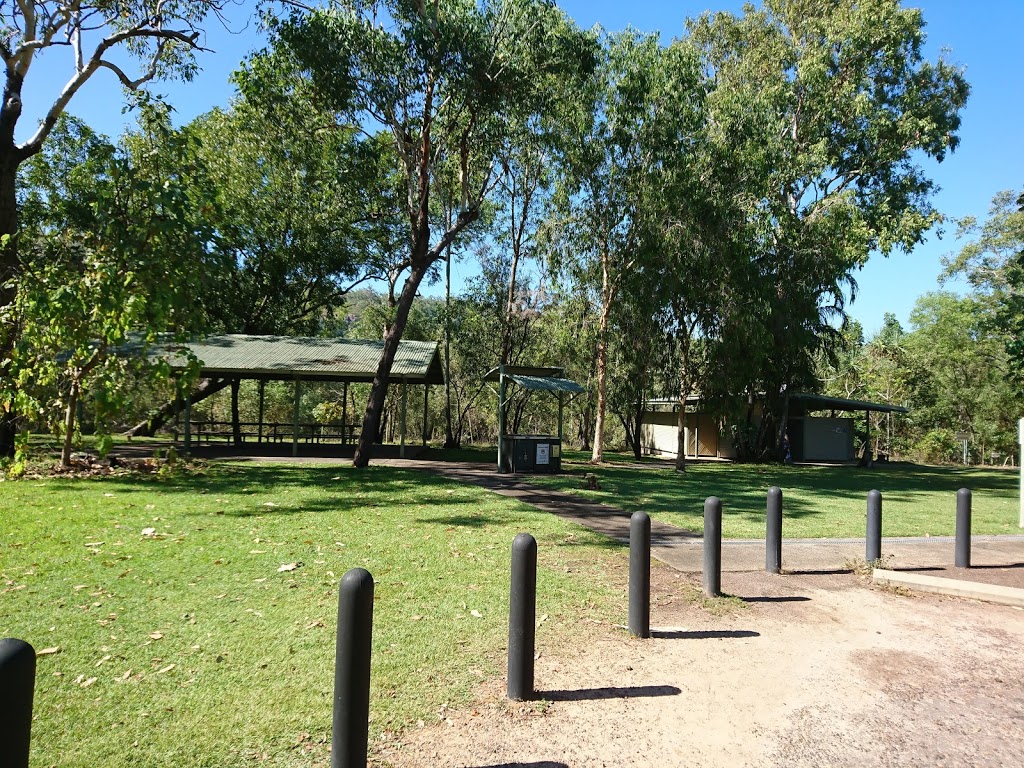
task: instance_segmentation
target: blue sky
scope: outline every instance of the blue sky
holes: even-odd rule
[[[964,67],[973,91],[963,115],[960,147],[942,163],[927,162],[924,167],[942,190],[933,198],[937,209],[952,217],[984,216],[993,195],[1000,190],[1024,187],[1024,153],[1021,148],[1021,127],[1024,122],[1024,80],[1020,73],[1020,41],[1024,28],[1024,3],[1019,0],[990,0],[972,7],[960,0],[926,0],[910,4],[922,8],[927,25],[926,55],[933,60],[943,51],[949,60]],[[880,329],[884,312],[893,312],[905,326],[917,296],[937,288],[942,256],[957,248],[952,222],[941,240],[933,233],[910,254],[897,253],[887,258],[875,255],[856,277],[860,288],[848,312],[863,324],[867,336]],[[213,22],[205,44],[215,52],[201,55],[202,71],[192,83],[160,83],[153,89],[169,98],[181,123],[215,106],[227,104],[232,92],[227,78],[247,52],[261,44],[253,23],[238,9],[228,31]],[[660,31],[666,40],[682,33],[684,19],[709,9],[738,11],[742,3],[659,2],[655,0],[564,0],[558,4],[584,28],[599,24],[611,31],[631,26],[644,31]],[[130,118],[122,114],[122,93],[112,73],[100,71],[73,99],[68,110],[86,121],[95,129],[116,137]],[[25,139],[66,78],[65,51],[53,51],[35,63],[25,84],[25,114],[19,127],[19,139]],[[471,262],[453,266],[457,281],[473,273]]]

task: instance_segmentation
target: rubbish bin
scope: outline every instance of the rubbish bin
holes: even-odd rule
[[[537,435],[512,435],[503,438],[503,453],[505,461],[505,471],[516,473],[561,473],[561,440],[556,437]]]

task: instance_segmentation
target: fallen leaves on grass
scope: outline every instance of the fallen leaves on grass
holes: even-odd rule
[[[304,564],[301,562],[294,562],[283,564],[277,569],[277,573],[294,571]]]
[[[54,646],[52,647],[44,648],[36,652],[37,658],[40,657],[59,654],[63,649],[59,646]]]

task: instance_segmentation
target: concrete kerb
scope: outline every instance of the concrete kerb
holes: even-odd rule
[[[1012,606],[1024,607],[1024,589],[931,576],[914,573],[900,572],[883,569],[873,569],[873,581],[879,585],[903,587],[912,590],[966,598]]]

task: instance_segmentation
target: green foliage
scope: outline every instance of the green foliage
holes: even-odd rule
[[[1010,383],[1018,393],[1024,394],[1024,377],[1019,373],[1024,367],[1024,193],[1003,190],[992,199],[988,219],[981,225],[971,216],[960,221],[958,237],[970,236],[974,238],[957,253],[946,260],[945,277],[961,274],[967,278],[985,316],[987,328],[1001,336],[1013,365],[1007,372]]]
[[[33,414],[65,438],[64,462],[68,462],[78,400],[87,392],[92,396],[98,429],[103,433],[126,400],[130,372],[146,371],[166,377],[171,373],[165,362],[148,358],[148,349],[164,337],[190,327],[196,281],[196,264],[206,233],[191,227],[188,201],[180,185],[148,154],[111,146],[73,120],[59,126],[45,152],[29,161],[25,176],[26,221],[20,237],[22,277],[15,304],[8,308],[21,326],[11,365],[11,377],[3,379],[5,397],[24,413]],[[151,113],[143,130],[162,130],[166,116]],[[68,156],[82,158],[82,165],[68,170],[63,161]]]
[[[215,110],[191,122],[174,141],[181,142],[188,162],[198,170],[185,181],[195,214],[214,230],[205,254],[213,276],[201,299],[211,326],[227,332],[316,334],[353,286],[371,277],[384,277],[391,254],[401,248],[394,210],[396,189],[388,173],[388,146],[378,139],[362,137],[354,128],[336,122],[335,115],[311,96],[291,60],[278,54],[271,80],[267,56],[250,61],[235,77],[244,96],[227,111]]]
[[[709,132],[722,153],[733,156],[739,186],[733,198],[744,212],[744,248],[750,277],[740,283],[747,299],[733,304],[718,337],[725,343],[711,385],[766,393],[763,406],[775,433],[762,432],[745,451],[758,456],[782,439],[786,389],[813,385],[815,356],[834,336],[831,323],[844,317],[844,287],[855,288],[854,275],[872,251],[909,250],[939,218],[928,202],[933,186],[914,159],[922,154],[940,160],[956,146],[961,111],[969,90],[960,71],[940,59],[935,63],[923,59],[924,23],[919,10],[901,8],[895,0],[807,4],[798,0],[770,0],[761,11],[748,6],[741,17],[726,13],[706,14],[689,25],[690,36],[711,79]]]

